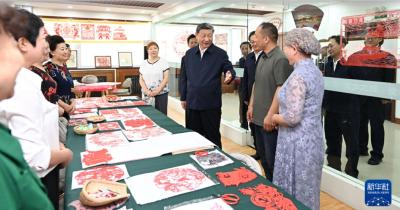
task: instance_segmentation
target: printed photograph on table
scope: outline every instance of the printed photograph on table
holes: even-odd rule
[[[128,130],[124,130],[123,132],[125,136],[126,136],[128,140],[133,141],[145,140],[152,137],[156,137],[160,136],[171,135],[172,133],[160,127],[151,127],[147,128],[143,128]]]
[[[72,180],[71,189],[75,189],[82,188],[86,181],[93,179],[105,180],[110,181],[118,181],[125,178],[129,177],[129,175],[126,167],[123,163],[122,165],[112,166],[101,166],[85,170],[78,171],[74,171],[72,174]]]
[[[124,120],[122,121],[124,126],[125,130],[134,130],[144,128],[148,128],[156,126],[156,125],[150,118],[146,117],[147,118],[139,119],[130,119]]]
[[[141,205],[157,201],[190,192],[206,188],[217,184],[206,175],[191,164],[187,164],[176,167],[139,175],[127,178],[125,181],[137,204]]]
[[[217,150],[213,150],[215,151],[206,151],[198,153],[193,154],[195,155],[190,155],[190,157],[198,163],[202,168],[207,169],[219,167],[229,164],[233,163],[233,161],[228,157],[219,151]]]
[[[133,65],[132,57],[132,53],[130,52],[118,52],[119,66],[120,67],[132,67]]]
[[[78,67],[77,56],[77,50],[71,50],[71,55],[69,59],[70,60],[67,60],[66,64],[69,69],[73,69]]]
[[[103,164],[105,164],[112,160],[113,159],[111,154],[108,149],[105,148],[98,151],[89,151],[81,152],[80,157],[81,155],[81,158],[82,168],[86,168]]]
[[[117,130],[121,130],[121,128],[118,122],[107,122],[103,123],[98,123],[97,125],[99,130],[102,131],[108,131]]]
[[[111,56],[95,56],[95,68],[111,68],[112,65],[111,60]]]
[[[94,134],[90,134],[86,135],[86,150],[91,151],[97,151],[106,148],[114,147],[129,143],[126,138],[121,131],[115,131],[113,132],[106,132]]]

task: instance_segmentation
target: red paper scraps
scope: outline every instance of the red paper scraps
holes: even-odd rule
[[[203,183],[206,177],[202,172],[188,168],[174,168],[162,171],[157,175],[155,176],[154,181],[155,185],[159,188],[163,189],[166,191],[178,192],[190,190],[194,190]]]
[[[232,171],[228,172],[217,172],[216,175],[219,180],[225,185],[223,186],[239,186],[239,184],[246,183],[251,181],[257,178],[257,175],[253,172],[249,170],[244,167],[239,167],[241,168],[236,168]]]
[[[77,184],[82,185],[87,181],[93,179],[105,180],[110,181],[117,181],[121,179],[126,175],[124,170],[121,167],[117,166],[101,166],[94,168],[90,169],[81,171],[74,177],[77,182]]]
[[[104,123],[98,123],[97,125],[99,130],[102,131],[116,130],[120,130],[121,129],[119,123],[117,122],[108,122]]]
[[[251,196],[250,199],[253,204],[257,206],[265,208],[265,210],[275,209],[284,210],[297,210],[297,208],[291,200],[283,196],[283,194],[277,191],[277,189],[271,186],[269,186],[262,184],[260,184],[254,187],[244,188],[239,190],[242,194]]]

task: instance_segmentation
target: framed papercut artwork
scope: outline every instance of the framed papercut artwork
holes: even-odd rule
[[[66,63],[67,67],[71,69],[72,68],[76,68],[78,67],[77,62],[77,50],[71,50],[71,55],[69,59]]]
[[[111,68],[111,56],[95,56],[95,68]]]
[[[133,66],[132,57],[132,53],[130,52],[118,52],[119,66],[120,67],[131,67]]]

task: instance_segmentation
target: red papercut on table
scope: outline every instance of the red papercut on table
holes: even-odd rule
[[[119,146],[124,144],[129,143],[121,131],[115,131],[113,132],[108,132],[93,134],[87,134],[86,137],[86,150],[91,151],[97,151],[106,148]]]
[[[99,110],[99,115],[103,115],[114,114],[118,114],[119,113],[117,109],[107,109],[103,110]]]
[[[140,115],[143,114],[141,110],[137,108],[122,108],[117,110],[119,111],[117,112],[122,113],[128,113]]]
[[[166,135],[171,135],[171,133],[164,129],[160,127],[151,127],[150,128],[146,128],[127,130],[122,131],[127,138],[127,139],[133,141],[144,140],[153,137],[161,136]]]
[[[106,164],[107,162],[112,160],[112,156],[111,155],[107,149],[101,149],[103,150],[95,151],[86,151],[81,153],[82,167],[83,168],[85,168],[102,164]]]
[[[92,97],[90,98],[79,98],[75,99],[76,108],[78,109],[85,108],[89,109],[92,108],[96,108],[99,106],[96,104],[99,104],[103,102],[103,99],[100,97]]]
[[[80,109],[78,109],[74,110],[71,114],[70,112],[70,115],[82,114],[87,113],[92,113],[97,112],[97,109],[93,109],[84,108]]]
[[[112,181],[117,181],[128,177],[129,175],[128,173],[125,165],[118,165],[116,166],[101,166],[85,170],[78,171],[74,171],[72,175],[72,187],[70,188],[75,189],[80,188],[84,185],[86,181],[93,179]]]
[[[166,191],[178,192],[190,190],[191,191],[195,189],[202,184],[206,177],[204,174],[199,171],[188,168],[174,168],[162,171],[154,177],[154,182],[157,187],[162,189]]]
[[[87,124],[87,120],[85,119],[71,119],[68,121],[68,125],[71,126],[83,125]]]
[[[122,129],[121,128],[118,122],[106,122],[104,123],[98,123],[97,125],[99,130],[102,131],[118,130]]]
[[[104,102],[97,105],[102,108],[116,107],[120,107],[135,106],[142,106],[147,104],[143,101],[120,101],[116,102]]]
[[[251,196],[250,199],[253,204],[259,207],[265,208],[267,210],[271,209],[290,210],[297,210],[297,208],[293,202],[289,199],[283,196],[283,194],[277,191],[277,189],[271,186],[269,186],[262,184],[260,184],[254,187],[244,188],[239,190],[242,194]]]
[[[239,167],[241,168],[236,168],[232,171],[228,172],[217,172],[216,175],[217,177],[224,186],[238,186],[241,184],[249,182],[257,178],[257,174],[252,171],[249,170],[244,167]]]
[[[156,124],[149,118],[146,118],[142,119],[133,119],[123,120],[123,124],[125,128],[125,130],[133,130],[141,128],[147,128],[156,126]]]
[[[127,198],[125,199],[119,200],[106,205],[105,206],[91,207],[83,205],[79,200],[72,201],[72,202],[67,205],[75,208],[75,210],[111,210],[118,209],[118,208],[123,206],[129,198]]]

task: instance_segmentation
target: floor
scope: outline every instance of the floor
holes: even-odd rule
[[[400,186],[400,169],[399,165],[400,159],[400,139],[400,125],[396,124],[386,121],[384,125],[385,129],[385,143],[383,152],[385,156],[382,163],[378,165],[374,166],[367,164],[369,157],[360,157],[358,166],[359,174],[359,179],[363,181],[370,179],[387,179],[391,180],[393,186]],[[238,113],[239,107],[239,102],[237,93],[227,93],[223,95],[222,119],[226,120],[230,122],[238,127],[240,126]],[[343,170],[346,162],[345,151],[345,145],[343,142],[342,155],[342,166]],[[393,195],[400,197],[400,187],[392,187]],[[370,150],[371,148],[370,144],[369,146]]]
[[[321,210],[351,210],[352,208],[342,203],[331,196],[324,192],[321,192],[320,196],[321,202]],[[248,146],[241,146],[226,138],[222,137],[223,150],[229,153],[233,152],[237,152],[252,155],[256,151],[252,148]],[[176,111],[170,107],[168,109],[168,116],[173,119],[178,123],[182,125],[184,125],[184,115]]]

